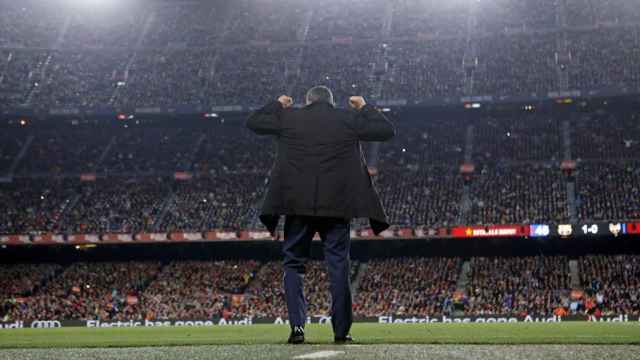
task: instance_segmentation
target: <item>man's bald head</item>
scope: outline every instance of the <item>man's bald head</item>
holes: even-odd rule
[[[314,103],[321,102],[330,103],[328,104],[335,105],[333,96],[332,92],[328,87],[324,86],[315,86],[308,90],[306,97],[306,101],[307,105]]]

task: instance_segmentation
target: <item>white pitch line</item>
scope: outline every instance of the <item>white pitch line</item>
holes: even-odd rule
[[[343,351],[317,351],[319,352],[315,352],[307,354],[296,356],[292,359],[319,359],[335,357],[339,355],[342,355],[346,353]]]

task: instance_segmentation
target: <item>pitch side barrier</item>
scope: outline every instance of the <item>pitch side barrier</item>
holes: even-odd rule
[[[432,239],[499,238],[588,238],[607,237],[623,235],[640,235],[640,222],[613,222],[609,223],[601,222],[574,224],[532,224],[481,226],[460,226],[434,229],[421,227],[415,228],[395,228],[384,231],[376,237],[371,229],[351,230],[351,238],[355,240]],[[177,232],[169,233],[161,232],[132,234],[122,233],[90,234],[73,234],[67,235],[46,233],[30,235],[0,235],[0,244],[7,246],[38,245],[71,245],[153,243],[192,242],[249,241],[271,241],[272,237],[269,232],[262,230],[247,230],[239,231],[213,230],[205,232]],[[320,241],[320,237],[316,234],[314,240]]]
[[[43,320],[4,322],[0,322],[0,329],[17,329],[28,328],[47,329],[67,327],[104,328],[151,327],[184,327],[249,326],[260,324],[273,324],[288,325],[288,320],[284,318],[253,318],[248,317],[227,319],[221,318],[202,320],[128,320],[121,321],[89,320],[85,321],[73,320]],[[467,317],[451,316],[402,316],[388,315],[375,317],[355,317],[353,321],[361,323],[396,324],[459,324],[482,323],[550,323],[573,322],[587,322],[640,323],[640,317],[627,315],[607,316],[598,317],[592,316],[567,316],[563,317],[553,316],[471,316]],[[327,316],[313,316],[307,318],[307,324],[330,324],[331,318]]]

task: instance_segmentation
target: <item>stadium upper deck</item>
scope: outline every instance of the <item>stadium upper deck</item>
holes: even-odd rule
[[[381,102],[405,104],[458,101],[461,97],[480,96],[495,101],[506,98],[543,98],[559,94],[628,93],[640,91],[640,73],[635,63],[640,42],[639,13],[632,1],[593,3],[583,0],[565,2],[512,0],[500,4],[496,1],[454,1],[445,3],[424,1],[356,1],[331,0],[318,2],[193,1],[127,2],[81,6],[72,2],[0,1],[0,106],[5,110],[31,108],[60,110],[87,109],[113,111],[118,108],[202,111],[211,106],[254,106],[279,93],[288,93],[299,99],[308,87],[322,82],[333,88],[339,101],[356,92]]]

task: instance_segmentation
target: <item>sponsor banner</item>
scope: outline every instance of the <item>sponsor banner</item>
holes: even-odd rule
[[[397,230],[398,236],[401,238],[413,238],[414,236],[414,230],[410,228],[402,228]]]
[[[415,237],[418,238],[423,238],[434,237],[439,234],[440,234],[444,237],[448,236],[446,227],[442,229],[436,230],[437,229],[420,228],[416,228],[415,230],[414,228]]]
[[[128,320],[114,321],[92,320],[85,321],[73,320],[40,320],[28,321],[0,322],[0,329],[41,328],[80,327],[95,328],[158,327],[190,327],[197,326],[206,327],[235,325],[240,326],[250,326],[256,324],[273,324],[288,325],[288,320],[282,317],[272,318],[256,318],[246,317],[244,318],[224,318],[173,320]],[[402,316],[387,315],[375,317],[355,317],[353,322],[362,323],[395,324],[422,324],[426,325],[440,323],[460,324],[469,323],[555,323],[580,321],[585,322],[602,322],[619,323],[640,322],[639,316],[622,315],[595,317],[596,316],[577,315],[564,317],[539,315],[519,316],[446,316]],[[307,316],[307,324],[323,324],[330,325],[332,317],[321,315]],[[126,300],[134,304],[139,299],[131,297]]]
[[[94,234],[73,234],[68,236],[68,242],[72,244],[78,244],[97,243],[100,241],[100,237],[98,235]]]
[[[10,245],[22,245],[31,243],[28,235],[4,235],[0,237],[0,243]]]
[[[380,233],[379,237],[384,238],[382,239],[396,238],[396,234],[395,234],[394,230],[388,229]]]
[[[350,230],[350,235],[353,240],[412,239],[437,238],[441,239],[452,238],[550,238],[572,238],[601,237],[610,238],[628,234],[636,235],[640,234],[640,223],[610,223],[598,222],[579,224],[548,224],[481,226],[462,226],[451,228],[430,229],[421,227],[386,230],[378,236],[374,235],[371,229]],[[268,231],[262,230],[251,230],[235,231],[215,230],[202,233],[197,232],[189,233],[156,233],[120,234],[109,233],[105,234],[75,234],[67,236],[68,242],[73,244],[102,243],[129,243],[133,241],[148,242],[162,242],[170,240],[174,242],[201,241],[269,241],[274,240]],[[0,243],[4,245],[42,244],[61,244],[66,243],[63,235],[55,234],[41,234],[32,236],[26,235],[0,235]],[[313,240],[320,240],[319,234],[315,234]]]
[[[132,242],[134,237],[130,234],[103,234],[101,238],[102,242],[107,243],[123,243]]]
[[[10,329],[33,328],[58,328],[70,326],[76,326],[74,327],[84,326],[84,321],[70,321],[48,320],[34,320],[32,321],[26,321],[4,322],[0,322],[0,329]]]
[[[168,238],[172,241],[199,241],[203,240],[203,237],[201,233],[171,233]]]
[[[245,231],[241,232],[240,240],[271,240],[272,238],[271,233],[270,235],[269,231],[263,230],[254,230],[250,231]]]
[[[64,236],[59,234],[39,234],[41,235],[37,235],[33,236],[33,243],[36,244],[61,244],[65,243]]]
[[[374,234],[373,230],[369,229],[362,229],[359,231],[358,238],[369,239],[377,239],[380,237],[376,237]]]
[[[167,241],[168,237],[166,233],[140,233],[135,236],[135,240],[143,242],[160,242]]]
[[[528,225],[502,225],[498,226],[490,226],[484,227],[478,226],[458,227],[454,227],[451,232],[452,236],[462,238],[485,237],[517,237],[528,236],[530,232]]]
[[[215,234],[215,239],[218,240],[239,240],[238,233],[233,231],[216,231]]]

